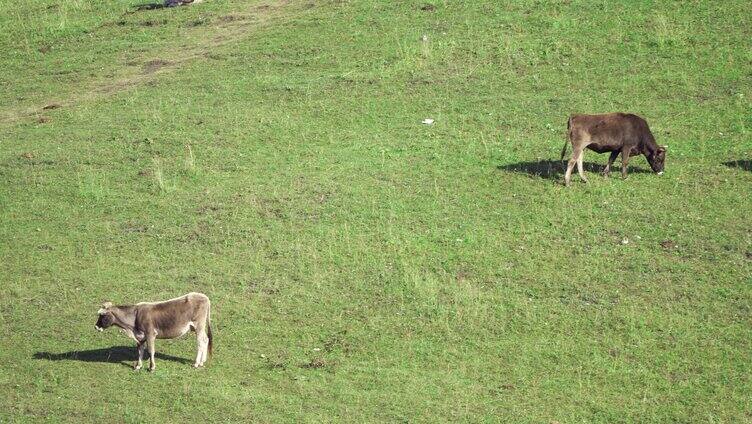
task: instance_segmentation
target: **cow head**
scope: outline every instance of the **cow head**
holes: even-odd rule
[[[98,313],[98,319],[95,325],[95,327],[98,331],[102,331],[107,328],[114,324],[115,319],[113,314],[110,309],[113,306],[111,302],[105,302],[99,310]]]
[[[659,174],[659,175],[663,173],[667,149],[666,146],[659,146],[657,150],[647,155],[647,159],[653,171]]]

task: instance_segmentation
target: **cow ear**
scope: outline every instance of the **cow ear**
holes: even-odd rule
[[[111,302],[104,302],[101,308],[98,312],[99,315],[105,314],[107,311],[107,309],[113,306]]]

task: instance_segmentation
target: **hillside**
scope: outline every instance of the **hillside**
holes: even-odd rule
[[[208,0],[191,6],[165,8],[140,0],[7,0],[0,7],[0,215],[0,422],[447,422],[744,422],[752,419],[752,30],[748,1],[653,2],[547,1]],[[211,297],[215,350],[205,369],[192,369],[196,337],[157,341],[157,372],[133,371],[134,343],[113,329],[101,334],[93,329],[102,301],[122,304],[171,298],[198,290]],[[566,189],[559,157],[569,114],[626,111],[645,116],[660,144],[669,145],[665,175],[654,175],[643,156],[631,160],[629,179],[598,176],[609,155],[586,152],[587,185],[576,176]]]

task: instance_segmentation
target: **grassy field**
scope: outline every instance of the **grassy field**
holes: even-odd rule
[[[165,9],[137,0],[5,0],[0,3],[0,381],[0,422],[447,422],[752,422],[752,19],[747,1],[549,1],[209,0],[193,6]],[[96,311],[105,299],[121,304],[170,298],[193,290],[211,297],[216,351],[205,369],[191,369],[196,338],[157,342],[157,372],[133,372],[134,344],[117,331],[95,332]],[[646,117],[659,143],[669,145],[665,175],[654,175],[643,157],[632,160],[629,179],[598,177],[608,155],[586,154],[591,183],[563,187],[559,160],[568,114],[629,111]]]

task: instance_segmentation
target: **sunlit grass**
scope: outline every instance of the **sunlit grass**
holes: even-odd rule
[[[743,422],[749,419],[752,283],[751,186],[749,19],[745,2],[644,3],[562,2],[299,2],[207,1],[187,8],[137,8],[143,1],[0,2],[0,44],[6,53],[0,62],[0,224],[0,362],[0,421],[443,422]],[[190,369],[196,339],[158,342],[157,373],[133,372],[125,335],[94,332],[95,313],[104,300],[125,303],[170,298],[191,291],[202,291],[212,298],[215,353],[203,371]],[[642,157],[633,159],[628,180],[597,175],[608,156],[586,153],[589,182],[563,188],[559,158],[569,113],[631,111],[646,117],[660,144],[669,145],[666,174],[656,177]]]

